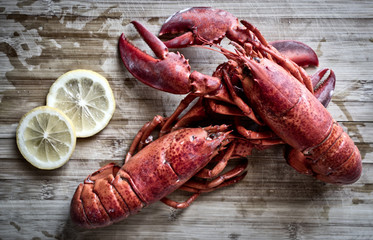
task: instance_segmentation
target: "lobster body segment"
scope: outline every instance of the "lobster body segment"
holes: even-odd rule
[[[180,187],[210,161],[213,156],[217,154],[226,135],[222,134],[218,134],[209,140],[209,133],[201,128],[186,128],[168,134],[141,150],[140,154],[134,155],[122,168],[131,178],[141,199],[147,204],[157,201]]]
[[[270,128],[282,139],[291,146],[302,151],[306,148],[320,144],[328,135],[332,128],[333,118],[320,102],[297,80],[280,66],[267,59],[261,59],[259,63],[253,60],[247,61],[253,77],[248,79],[248,77],[243,80],[243,87],[245,92],[249,99],[250,105]]]

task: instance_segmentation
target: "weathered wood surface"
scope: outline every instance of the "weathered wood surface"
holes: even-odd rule
[[[373,233],[373,77],[373,1],[288,1],[281,3],[270,1],[210,1],[206,3],[199,1],[35,1],[2,1],[0,8],[0,239],[135,239],[139,238],[184,239],[373,239]],[[315,49],[320,59],[320,67],[331,67],[336,72],[337,82],[334,97],[328,109],[345,128],[361,150],[364,170],[361,179],[353,185],[339,186],[325,184],[297,173],[286,164],[282,157],[282,147],[276,147],[250,156],[249,174],[240,184],[201,196],[192,206],[184,210],[173,210],[159,202],[145,209],[139,214],[107,228],[92,230],[81,230],[72,225],[69,219],[69,204],[75,188],[86,176],[105,164],[113,161],[120,164],[135,134],[142,125],[156,114],[168,116],[174,110],[180,97],[156,91],[136,81],[123,67],[118,57],[117,44],[119,35],[124,32],[140,47],[145,48],[145,44],[139,39],[129,20],[140,20],[155,34],[166,18],[176,11],[189,7],[202,5],[225,9],[240,18],[248,20],[258,27],[268,40],[291,39],[305,42]],[[33,167],[22,158],[15,145],[15,130],[21,116],[36,106],[44,105],[48,89],[56,78],[65,72],[77,68],[85,68],[99,72],[107,77],[114,91],[117,104],[117,109],[111,122],[102,132],[91,138],[78,140],[76,149],[70,161],[62,168],[52,171],[42,171]],[[194,69],[210,74],[224,58],[198,49],[185,49],[185,54]],[[184,194],[176,194],[176,199],[181,199]]]

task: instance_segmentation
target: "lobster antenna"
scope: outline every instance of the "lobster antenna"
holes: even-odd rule
[[[235,53],[214,43],[206,43],[203,45],[192,45],[192,47],[194,47],[206,49],[220,53],[227,57],[228,59],[233,58],[235,57],[232,57],[238,55],[236,54],[242,55],[237,52]],[[209,47],[205,45],[210,45],[215,47],[215,48]],[[218,49],[215,49],[216,47]]]

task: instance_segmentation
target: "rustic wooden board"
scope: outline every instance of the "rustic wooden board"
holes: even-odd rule
[[[373,233],[373,77],[373,1],[287,1],[282,3],[264,0],[256,1],[159,1],[6,1],[2,0],[0,6],[0,179],[0,239],[187,239],[373,239]],[[297,173],[282,160],[282,147],[276,147],[260,152],[255,152],[249,159],[248,175],[240,184],[203,195],[190,208],[183,210],[174,210],[158,202],[129,219],[105,228],[93,230],[84,230],[76,227],[69,221],[69,204],[76,187],[86,176],[105,164],[113,161],[120,164],[135,134],[143,124],[157,114],[169,116],[177,105],[181,97],[160,92],[145,86],[135,80],[124,68],[119,59],[117,48],[118,37],[124,31],[137,46],[147,48],[129,23],[132,19],[141,21],[154,33],[158,32],[162,23],[174,12],[192,6],[210,6],[227,10],[242,19],[248,20],[258,27],[268,40],[289,39],[303,41],[315,49],[319,57],[321,67],[330,67],[335,71],[338,80],[333,100],[328,108],[332,114],[347,130],[360,149],[363,159],[363,176],[354,185],[338,186],[323,183]],[[117,103],[117,109],[111,122],[102,132],[91,138],[78,140],[76,149],[70,161],[62,168],[52,171],[44,171],[34,168],[22,158],[15,145],[15,130],[21,116],[36,106],[44,105],[48,89],[57,77],[65,72],[77,68],[86,68],[99,72],[108,78],[113,89]],[[185,49],[185,54],[194,69],[210,74],[224,58],[198,49]],[[177,192],[174,197],[179,200],[186,196]],[[316,68],[306,70],[313,73]]]

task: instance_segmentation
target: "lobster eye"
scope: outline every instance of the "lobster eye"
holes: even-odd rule
[[[249,76],[251,79],[252,75],[252,74],[250,69],[246,64],[243,69],[243,75],[245,76]]]
[[[258,63],[260,63],[261,60],[259,59],[261,58],[255,57],[252,59],[254,60]]]
[[[307,149],[303,151],[303,154],[306,156],[311,156],[312,154],[311,150]]]
[[[217,136],[217,134],[215,133],[209,133],[209,134],[206,139],[207,140],[212,140],[216,138]]]

